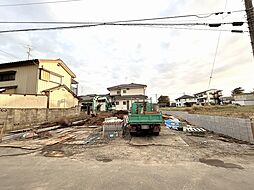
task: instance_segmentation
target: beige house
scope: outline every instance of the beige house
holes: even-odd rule
[[[146,86],[147,85],[139,84],[132,83],[130,84],[123,84],[107,88],[110,92],[110,95],[113,105],[115,105],[115,110],[129,110],[133,101],[142,101],[148,98],[147,97],[145,94]]]
[[[45,108],[67,108],[74,107],[78,105],[77,91],[78,87],[78,83],[74,80],[76,76],[67,66],[61,59],[51,60],[53,59],[35,59],[31,60],[28,60],[16,62],[12,62],[0,64],[0,94],[9,94],[13,96],[18,95],[38,95],[43,95],[47,97]],[[26,100],[29,105],[28,97]]]

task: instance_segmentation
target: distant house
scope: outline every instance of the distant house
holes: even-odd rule
[[[223,96],[225,97],[220,97],[222,104],[232,104],[233,100],[234,102],[234,97],[230,96]]]
[[[143,84],[129,83],[131,84],[123,84],[106,88],[110,91],[110,95],[111,99],[113,105],[115,105],[115,110],[129,110],[133,101],[142,101],[148,98],[147,97],[145,94],[145,91],[147,86]]]
[[[174,100],[176,100],[176,106],[179,107],[185,107],[185,106],[189,107],[197,103],[197,101],[195,97],[193,96],[188,95],[184,95],[180,97]]]
[[[204,91],[194,94],[194,96],[197,100],[197,104],[201,105],[210,104],[221,104],[221,100],[220,98],[222,95],[222,90],[214,89],[211,89]]]
[[[28,95],[46,95],[48,98],[44,108],[67,108],[74,107],[78,105],[78,100],[77,96],[78,88],[78,82],[75,80],[76,76],[64,62],[60,59],[35,59],[29,60],[15,62],[11,62],[0,64],[0,94],[9,94],[14,96],[15,94]],[[29,99],[26,99],[28,105],[30,104]],[[8,103],[6,103],[6,104],[8,108]],[[35,107],[37,105],[32,105]]]
[[[254,94],[252,93],[241,93],[243,94],[238,94],[233,96],[234,100],[232,102],[233,104],[244,105],[254,105]]]
[[[89,108],[91,112],[102,111],[107,111],[112,108],[111,107],[109,100],[109,95],[107,94],[103,95],[89,94],[87,95],[79,96],[81,106],[81,110],[84,111],[88,111]]]

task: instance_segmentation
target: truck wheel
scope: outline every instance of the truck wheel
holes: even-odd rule
[[[135,132],[130,132],[131,137],[132,136],[136,136],[137,133]]]
[[[155,136],[159,136],[159,132],[155,132],[153,133]]]

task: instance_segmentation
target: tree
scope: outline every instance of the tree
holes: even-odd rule
[[[233,96],[238,94],[242,94],[244,91],[245,90],[241,87],[237,87],[239,88],[235,88],[235,89],[231,91],[232,95]]]
[[[165,96],[161,95],[158,99],[158,104],[162,106],[169,106],[170,104],[170,100],[168,96]]]

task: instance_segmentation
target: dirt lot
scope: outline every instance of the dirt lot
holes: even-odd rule
[[[161,110],[182,111],[186,111],[190,113],[197,114],[213,115],[218,116],[232,117],[241,118],[249,118],[254,116],[254,106],[240,106],[232,105],[214,106],[195,106],[195,105],[191,107],[175,107],[165,108],[161,108]]]
[[[40,133],[31,138],[19,139],[5,141],[0,144],[0,162],[2,166],[8,166],[0,176],[1,184],[5,184],[6,189],[17,189],[14,181],[6,181],[6,176],[13,175],[20,177],[16,171],[9,164],[8,160],[20,163],[21,170],[30,171],[25,164],[27,159],[40,165],[43,159],[44,167],[52,168],[57,167],[58,163],[51,166],[55,159],[59,159],[59,161],[68,164],[60,167],[66,167],[66,171],[77,163],[87,166],[87,170],[99,167],[97,171],[101,169],[99,163],[109,164],[109,166],[115,169],[112,171],[121,173],[117,167],[124,167],[126,173],[131,173],[136,171],[134,166],[141,167],[144,171],[146,167],[154,168],[155,165],[162,169],[159,172],[161,180],[168,170],[161,166],[174,167],[171,169],[184,179],[185,173],[179,173],[175,172],[182,167],[186,169],[191,168],[197,173],[201,172],[202,168],[209,168],[216,172],[219,170],[233,175],[235,171],[250,177],[245,179],[249,182],[243,185],[249,185],[240,187],[244,189],[254,185],[250,182],[254,175],[253,171],[254,151],[254,146],[249,144],[222,137],[216,134],[208,133],[201,137],[191,135],[186,132],[171,130],[162,125],[162,130],[159,136],[144,136],[132,137],[128,136],[111,139],[102,138],[102,134],[101,119],[109,115],[93,118],[89,118],[88,122],[83,125],[62,128]],[[62,186],[55,186],[58,188],[49,188],[46,184],[45,189],[53,189],[62,188]],[[204,189],[199,186],[192,186],[195,187],[186,189]],[[144,173],[144,179],[148,179],[146,173]],[[31,179],[24,179],[26,184]],[[179,189],[184,189],[183,186],[179,186]],[[194,177],[190,172],[191,179]],[[106,177],[108,175],[103,169]],[[40,188],[36,186],[38,190],[45,188]],[[176,166],[181,167],[176,170]],[[83,172],[88,172],[85,168]],[[112,176],[117,175],[112,172]],[[217,174],[213,177],[217,179]],[[214,189],[219,189],[216,185]],[[59,174],[55,171],[57,175],[65,175]],[[234,185],[233,181],[230,185]],[[112,189],[109,185],[108,189]],[[19,162],[20,159],[24,161]],[[112,169],[106,168],[110,171]]]

